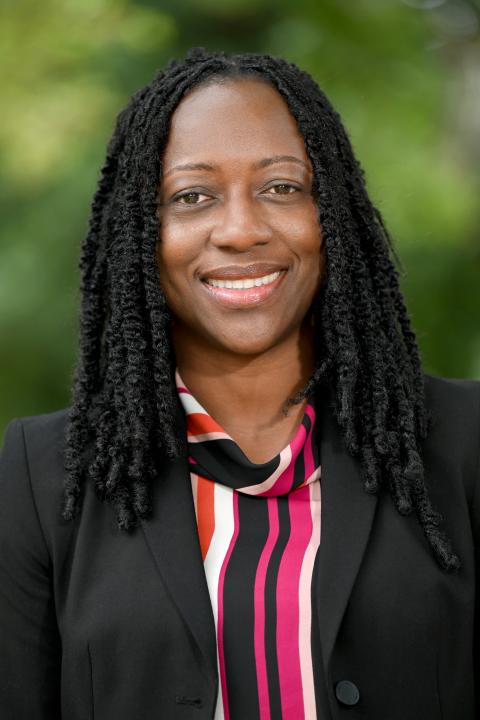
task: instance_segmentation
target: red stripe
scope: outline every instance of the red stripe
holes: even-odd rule
[[[197,485],[197,522],[202,558],[203,561],[207,554],[215,528],[214,501],[214,495],[215,483],[208,479],[198,476]]]
[[[187,416],[187,430],[189,435],[202,435],[207,433],[216,432],[226,433],[225,432],[222,427],[208,415],[203,413],[189,413]]]

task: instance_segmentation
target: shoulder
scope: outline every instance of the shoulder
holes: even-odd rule
[[[33,447],[39,443],[44,446],[63,442],[66,427],[70,408],[64,408],[53,412],[16,418],[11,421],[7,427],[5,434],[5,443],[20,432],[24,437],[25,442],[33,443]]]
[[[0,509],[2,532],[8,533],[11,539],[21,533],[31,533],[37,537],[43,537],[47,547],[51,551],[50,529],[61,522],[61,505],[64,482],[64,458],[65,434],[69,413],[69,407],[55,412],[19,418],[11,421],[6,430],[0,457]]]
[[[465,448],[470,447],[474,449],[478,448],[480,443],[480,381],[460,379],[443,378],[431,375],[425,375],[425,389],[426,405],[430,418],[430,432],[434,437],[443,441],[448,441],[449,448],[453,451],[455,447]]]
[[[467,415],[478,419],[480,414],[480,381],[474,380],[447,378],[425,374],[425,389],[427,405],[432,412],[447,411],[458,413],[463,416]]]
[[[53,412],[16,418],[10,421],[6,428],[3,440],[3,453],[14,450],[18,451],[22,448],[30,453],[39,454],[44,457],[48,457],[52,448],[59,450],[63,449],[65,434],[70,408],[64,408]]]
[[[8,477],[14,477],[23,473],[27,475],[34,491],[39,484],[53,484],[57,486],[62,479],[64,470],[64,460],[65,436],[69,414],[69,407],[53,412],[39,415],[22,417],[12,420],[6,430],[3,444],[2,457],[3,482],[8,482]]]
[[[51,454],[52,449],[62,451],[69,412],[69,407],[57,411],[38,415],[15,418],[7,425],[3,439],[2,452],[2,457],[8,456],[10,461],[19,460],[22,452],[41,456],[46,460]]]
[[[474,494],[476,485],[480,482],[480,382],[474,380],[452,379],[425,375],[425,387],[426,403],[430,421],[428,435],[424,443],[426,470],[435,468],[437,476],[447,472],[451,480],[456,474],[461,479],[470,502]]]
[[[31,416],[26,416],[13,419],[6,427],[3,443],[3,452],[23,449],[29,456],[33,455],[46,461],[51,458],[52,452],[58,451],[62,452],[64,446],[66,429],[70,408],[65,408],[53,412]]]

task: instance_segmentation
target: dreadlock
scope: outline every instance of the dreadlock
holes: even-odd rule
[[[327,385],[332,389],[334,409],[348,452],[360,460],[365,490],[373,494],[387,488],[395,506],[403,516],[414,512],[440,567],[456,571],[461,565],[440,525],[443,517],[432,507],[425,484],[420,446],[428,431],[423,376],[418,348],[399,286],[398,273],[391,258],[392,242],[381,216],[368,197],[363,173],[338,114],[311,77],[291,63],[267,55],[212,53],[194,47],[183,61],[172,60],[149,84],[135,94],[118,117],[93,201],[89,230],[81,252],[82,293],[79,360],[76,368],[66,441],[66,478],[63,508],[63,519],[70,520],[78,513],[84,480],[93,482],[97,496],[113,505],[119,528],[128,530],[151,512],[151,484],[161,458],[174,458],[180,454],[182,440],[177,433],[173,354],[169,332],[171,318],[161,286],[155,256],[160,231],[157,208],[163,151],[167,143],[170,116],[184,95],[201,84],[246,76],[269,82],[284,97],[302,133],[314,173],[313,191],[321,221],[326,263],[322,286],[314,303],[316,370],[304,389],[292,400],[297,402]]]

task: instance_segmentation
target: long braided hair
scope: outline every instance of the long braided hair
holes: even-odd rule
[[[267,55],[212,53],[196,47],[181,61],[172,60],[149,84],[136,93],[118,117],[92,205],[90,227],[81,253],[82,299],[80,322],[80,347],[66,438],[66,477],[63,508],[64,520],[71,520],[79,510],[84,482],[93,482],[98,497],[112,503],[120,529],[130,529],[151,512],[151,484],[162,458],[174,458],[180,454],[182,441],[176,429],[176,401],[173,354],[169,332],[171,317],[160,284],[155,252],[160,230],[157,208],[163,151],[167,143],[170,116],[184,95],[201,84],[246,76],[268,82],[283,96],[301,131],[314,172],[313,192],[319,211],[326,261],[322,286],[314,302],[316,370],[294,402],[328,385],[332,391],[335,412],[348,452],[360,460],[365,491],[376,494],[385,486],[400,514],[415,513],[440,567],[456,571],[461,565],[440,525],[442,518],[432,506],[425,484],[420,446],[428,431],[423,375],[418,349],[399,286],[390,237],[381,216],[368,197],[363,173],[338,114],[312,78],[293,64]]]

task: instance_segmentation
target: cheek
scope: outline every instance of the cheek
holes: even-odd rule
[[[192,313],[189,304],[189,300],[191,293],[186,283],[188,282],[187,275],[183,265],[185,261],[173,245],[161,241],[157,244],[156,253],[160,286],[162,290],[168,307],[175,317],[188,317]]]
[[[291,250],[304,260],[319,255],[322,243],[322,234],[318,210],[311,197],[308,202],[304,203],[297,212],[290,214],[290,219],[282,223],[283,232],[282,233],[288,240],[291,245]]]
[[[160,240],[156,248],[156,257],[158,268],[160,281],[162,288],[167,289],[168,285],[169,277],[172,273],[171,261],[169,255],[169,253],[166,249],[164,245]],[[172,262],[174,259],[172,257]]]
[[[175,315],[186,305],[185,300],[190,294],[185,286],[186,277],[182,261],[178,253],[171,246],[163,244],[159,242],[156,253],[157,262],[159,270],[159,281],[168,305]]]
[[[192,261],[196,255],[196,251],[191,242],[185,241],[190,235],[183,233],[176,233],[169,229],[162,228],[159,241],[156,248],[156,258],[159,269],[159,273],[162,286],[166,292],[168,287],[173,287],[180,285],[188,279],[188,269]]]
[[[310,296],[310,302],[320,288],[324,274],[325,266],[325,256],[323,238],[321,228],[315,217],[315,224],[311,224],[299,244],[298,255],[301,261],[300,265],[302,269],[303,283],[306,295]]]
[[[296,236],[291,234],[291,247],[293,251],[299,259],[304,270],[310,274],[314,270],[320,274],[323,266],[323,257],[324,253],[322,231],[315,214],[309,221],[304,223],[303,227],[299,228]]]

